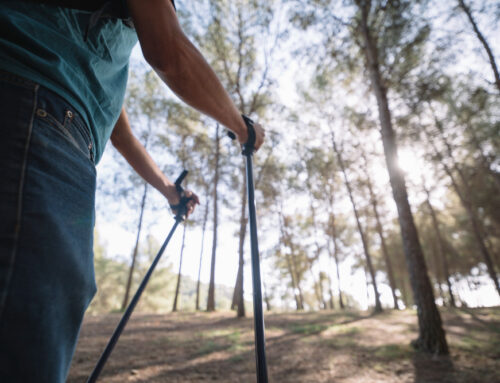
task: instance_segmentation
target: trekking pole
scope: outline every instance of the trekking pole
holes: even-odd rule
[[[92,373],[86,383],[95,383],[97,380],[106,362],[125,327],[147,284],[152,274],[162,255],[177,227],[186,217],[187,211],[187,204],[190,199],[185,196],[181,183],[188,173],[188,171],[184,170],[174,183],[181,198],[179,204],[171,207],[177,211],[175,218],[175,223],[164,242],[136,292],[121,319],[110,339],[105,349],[99,359]]]
[[[257,380],[258,383],[268,383],[267,366],[265,350],[265,333],[263,313],[261,284],[260,265],[258,244],[256,214],[254,190],[254,186],[252,156],[255,149],[255,144],[256,136],[254,128],[254,122],[246,116],[242,115],[248,130],[248,140],[243,146],[242,154],[246,157],[246,173],[248,202],[250,229],[251,254],[253,292],[254,326],[256,364]],[[232,132],[228,132],[229,137],[236,138]]]

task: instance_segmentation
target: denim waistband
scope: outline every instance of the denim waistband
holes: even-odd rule
[[[74,107],[62,97],[47,88],[36,83],[30,80],[11,73],[0,70],[0,82],[6,82],[29,89],[34,89],[38,88],[37,93],[37,106],[41,108],[51,115],[63,126],[69,112],[74,123],[88,139],[92,144],[93,157],[95,158],[95,144],[89,128],[82,117]]]

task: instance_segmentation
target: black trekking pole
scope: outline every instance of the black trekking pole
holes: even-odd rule
[[[188,171],[184,170],[175,182],[176,189],[181,197],[179,204],[171,207],[176,211],[175,219],[175,223],[164,242],[136,292],[121,319],[110,339],[105,349],[99,359],[92,373],[86,383],[95,383],[97,380],[106,362],[124,329],[146,286],[165,249],[179,224],[186,218],[187,210],[187,204],[190,199],[184,195],[181,183],[188,173]]]
[[[265,335],[262,300],[260,265],[258,244],[256,214],[254,190],[253,168],[252,157],[255,147],[256,136],[254,126],[254,122],[246,116],[242,115],[248,130],[248,140],[243,146],[242,154],[246,157],[246,175],[249,216],[250,230],[251,252],[252,275],[253,289],[254,327],[257,383],[267,383],[268,381],[266,356],[265,351]],[[227,133],[233,140],[236,136],[231,132]]]

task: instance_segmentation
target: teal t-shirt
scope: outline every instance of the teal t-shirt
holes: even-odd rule
[[[85,32],[89,24],[91,12],[16,1],[0,1],[0,69],[31,80],[53,91],[68,101],[85,118],[93,137],[96,163],[100,158],[122,107],[128,75],[128,66],[131,50],[137,42],[136,31],[118,19],[100,19],[90,30],[85,41]]]

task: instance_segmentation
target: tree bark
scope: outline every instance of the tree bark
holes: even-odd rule
[[[417,313],[419,325],[419,337],[412,343],[416,348],[426,352],[438,354],[449,354],[448,347],[439,312],[435,303],[433,291],[428,275],[425,261],[408,199],[404,176],[397,166],[397,146],[395,134],[392,124],[386,89],[380,71],[378,59],[378,49],[372,38],[368,23],[369,6],[356,0],[361,12],[360,26],[367,69],[369,73],[372,87],[377,102],[384,152],[394,198],[397,208],[402,237],[403,245],[415,302],[417,306]]]
[[[205,208],[204,216],[203,220],[202,229],[202,235],[199,262],[198,274],[196,292],[196,303],[195,305],[196,311],[200,311],[200,297],[201,275],[202,263],[204,247],[204,242],[206,229],[206,225],[208,218],[209,207],[208,198],[206,200],[207,202]]]
[[[148,184],[144,182],[144,189],[141,202],[140,213],[137,230],[137,234],[133,252],[132,255],[132,262],[130,267],[128,276],[127,281],[125,293],[121,308],[121,311],[124,311],[128,305],[130,292],[136,261],[138,250],[140,236],[142,227],[143,217],[146,201],[147,196]]]
[[[215,169],[213,191],[213,240],[211,262],[210,280],[209,287],[207,305],[207,312],[215,311],[215,271],[216,257],[217,241],[218,219],[218,191],[219,173],[220,151],[220,129],[219,124],[216,125],[215,148]]]
[[[180,290],[182,274],[181,274],[183,258],[183,254],[185,243],[186,225],[184,224],[182,240],[181,250],[180,254],[179,267],[177,280],[172,312],[176,312],[177,311],[178,299]]]
[[[430,201],[430,192],[423,183],[423,188],[426,194],[426,204],[428,208],[430,213],[434,231],[437,239],[438,249],[438,253],[442,263],[442,268],[448,289],[450,299],[450,303],[451,307],[456,307],[456,304],[454,296],[450,279],[449,267],[445,250],[444,240],[443,239],[439,225],[436,213]]]
[[[371,255],[369,251],[368,244],[366,239],[365,234],[362,228],[358,211],[353,195],[352,188],[346,172],[345,165],[343,161],[342,156],[336,145],[335,139],[332,134],[332,140],[333,148],[336,154],[344,179],[348,193],[354,213],[357,225],[358,231],[360,235],[364,251],[364,253],[369,273],[371,277],[374,290],[375,300],[375,305],[374,312],[378,313],[382,312],[382,308],[378,291],[378,287],[376,282],[375,271],[372,262]]]
[[[494,75],[494,79],[498,90],[500,91],[500,76],[498,68],[496,64],[494,55],[488,43],[483,35],[480,31],[469,7],[465,4],[463,0],[458,0],[459,7],[463,10],[470,22],[477,37],[483,46],[488,56],[489,61]]]
[[[382,252],[386,266],[389,283],[391,290],[393,299],[394,309],[399,310],[398,299],[396,293],[396,288],[393,270],[385,240],[381,223],[380,216],[378,210],[378,206],[368,169],[366,156],[363,152],[361,155],[364,161],[364,167],[367,185],[369,190],[370,200],[376,221],[376,229],[380,239],[381,243]]]

